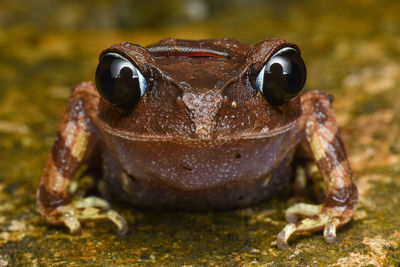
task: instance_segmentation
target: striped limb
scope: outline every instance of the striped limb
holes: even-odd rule
[[[312,232],[320,230],[324,230],[323,234],[326,242],[331,243],[335,241],[337,228],[347,223],[354,214],[357,204],[358,199],[357,190],[352,180],[353,176],[348,162],[344,147],[335,119],[334,113],[327,95],[317,91],[311,91],[302,96],[303,113],[301,122],[303,134],[305,137],[303,141],[309,147],[313,157],[326,185],[326,197],[325,202],[321,205],[314,205],[302,203],[297,204],[287,209],[285,216],[289,222],[277,236],[277,244],[279,248],[288,248],[287,242],[291,235],[295,233],[306,232]],[[297,222],[297,215],[308,217]]]
[[[88,164],[93,156],[93,151],[98,142],[97,136],[92,127],[87,111],[95,107],[95,103],[99,97],[95,91],[92,83],[80,83],[73,91],[68,104],[67,109],[64,115],[44,171],[37,194],[37,200],[40,212],[46,219],[51,224],[67,226],[72,233],[79,233],[81,229],[81,222],[104,220],[111,220],[118,228],[118,232],[122,234],[126,233],[128,228],[125,220],[115,211],[110,209],[110,205],[104,200],[96,197],[90,197],[74,201],[71,197],[70,188],[71,182],[76,176],[78,171],[83,165]]]

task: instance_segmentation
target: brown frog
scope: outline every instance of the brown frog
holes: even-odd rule
[[[114,45],[102,52],[96,74],[96,86],[90,82],[83,82],[74,88],[41,180],[37,195],[40,212],[51,224],[67,226],[73,234],[80,231],[82,222],[109,219],[116,224],[121,235],[127,232],[127,222],[100,197],[88,197],[78,200],[72,199],[72,188],[78,172],[83,166],[102,173],[97,182],[105,196],[113,193],[135,205],[159,208],[208,209],[241,207],[272,197],[289,181],[294,157],[302,153],[315,161],[326,187],[326,199],[322,205],[299,203],[285,211],[289,222],[277,236],[277,245],[281,248],[287,247],[287,240],[293,233],[323,230],[326,242],[335,241],[337,227],[346,224],[354,214],[358,198],[351,171],[329,97],[320,91],[311,91],[298,96],[305,83],[306,69],[297,46],[278,39],[266,40],[252,46],[246,45],[232,39],[223,38],[199,41],[168,39],[146,48],[126,42]],[[296,215],[306,216],[303,220],[296,221]]]

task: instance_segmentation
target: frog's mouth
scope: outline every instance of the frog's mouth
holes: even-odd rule
[[[123,139],[131,141],[144,141],[149,140],[162,142],[163,141],[189,142],[206,141],[219,141],[223,142],[232,141],[253,139],[257,139],[270,138],[293,130],[299,121],[299,118],[281,127],[277,127],[273,129],[264,128],[260,131],[256,133],[252,132],[246,133],[245,132],[229,135],[225,135],[210,137],[202,137],[196,136],[192,137],[188,136],[167,134],[162,136],[158,135],[140,134],[133,133],[108,126],[104,122],[101,128],[106,134],[114,136]]]

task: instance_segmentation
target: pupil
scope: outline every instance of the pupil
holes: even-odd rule
[[[101,86],[98,88],[101,88],[103,93],[106,96],[104,97],[112,95],[114,91],[114,84],[110,70],[105,70],[101,76]]]
[[[288,77],[287,76],[288,87],[291,93],[296,93],[302,88],[297,88],[302,85],[301,84],[302,79],[301,75],[301,71],[298,64],[292,63],[291,66],[292,71]]]

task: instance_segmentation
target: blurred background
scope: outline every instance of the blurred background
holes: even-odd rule
[[[334,95],[337,119],[348,148],[350,159],[359,182],[361,197],[363,192],[363,176],[375,171],[388,175],[390,182],[400,174],[400,132],[398,127],[400,119],[399,89],[400,65],[400,2],[396,0],[343,0],[331,1],[309,0],[305,1],[285,0],[172,0],[168,1],[90,0],[86,1],[70,0],[1,0],[0,5],[0,180],[3,190],[0,201],[6,203],[22,194],[26,198],[6,208],[0,208],[5,217],[0,215],[0,224],[5,232],[13,232],[8,221],[13,216],[40,220],[35,209],[35,190],[72,87],[81,81],[93,80],[99,54],[102,50],[115,43],[126,41],[146,46],[166,37],[193,39],[232,37],[249,44],[276,37],[295,43],[301,48],[308,70],[307,89],[319,89]],[[400,191],[391,186],[392,194]],[[16,208],[30,207],[22,212]],[[11,251],[13,246],[5,247]]]

